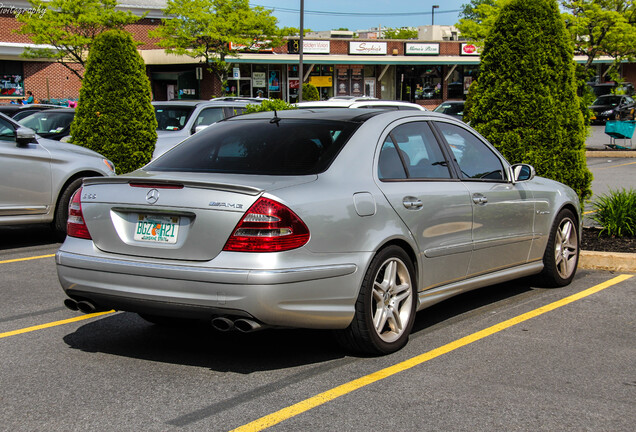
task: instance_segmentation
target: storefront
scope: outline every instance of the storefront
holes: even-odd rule
[[[23,62],[19,61],[4,60],[0,60],[0,97],[21,99],[24,95],[24,75]]]

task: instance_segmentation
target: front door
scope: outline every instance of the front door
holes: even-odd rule
[[[532,193],[521,183],[513,184],[509,179],[501,159],[486,143],[467,129],[454,124],[439,121],[435,122],[454,154],[463,183],[469,191],[473,210],[473,229],[472,233],[473,255],[467,275],[472,276],[526,263],[532,243],[535,206]]]

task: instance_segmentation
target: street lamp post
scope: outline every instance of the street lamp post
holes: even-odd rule
[[[439,8],[439,5],[432,5],[432,25],[434,25],[434,13],[435,9]]]

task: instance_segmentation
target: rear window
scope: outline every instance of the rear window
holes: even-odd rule
[[[158,125],[157,130],[170,131],[175,131],[180,130],[185,126],[195,107],[187,106],[156,105],[154,107]]]
[[[239,121],[224,121],[214,124],[193,136],[149,164],[146,170],[246,174],[285,175],[300,175],[315,174],[326,170],[360,123],[309,119],[282,119],[278,122],[270,123],[270,119]]]

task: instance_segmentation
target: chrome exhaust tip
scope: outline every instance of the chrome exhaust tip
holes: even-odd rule
[[[217,330],[226,332],[227,331],[233,330],[235,325],[233,321],[225,317],[216,317],[211,320],[211,322],[212,326]]]
[[[63,301],[65,307],[72,311],[78,311],[79,309],[77,301],[74,300],[70,298],[68,298]]]
[[[240,331],[245,333],[259,330],[263,328],[261,324],[255,321],[249,319],[245,319],[241,318],[242,319],[237,319],[234,323],[235,328]]]

